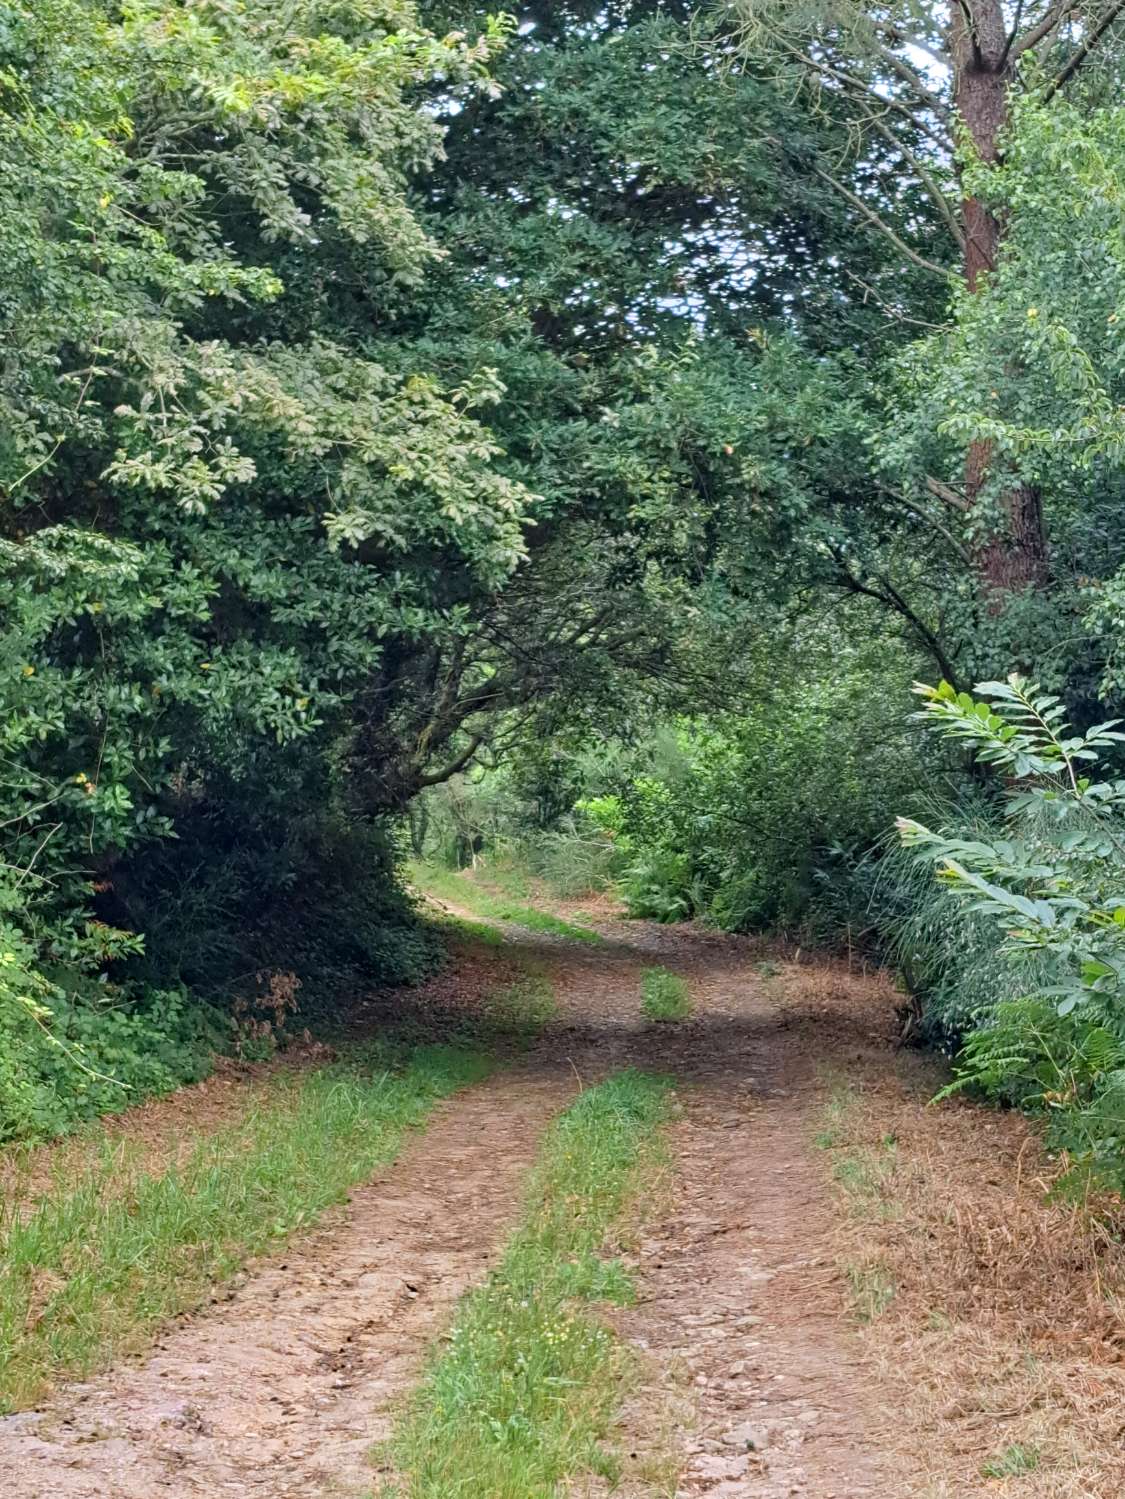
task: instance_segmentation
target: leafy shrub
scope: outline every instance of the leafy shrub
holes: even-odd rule
[[[620,875],[619,888],[630,916],[667,923],[691,918],[702,903],[702,891],[693,879],[691,858],[685,853],[677,853],[669,849],[655,849],[629,864]]]
[[[179,840],[157,846],[117,882],[116,895],[127,924],[146,931],[148,959],[134,968],[146,981],[157,985],[184,984],[220,1003],[245,990],[262,969],[292,972],[300,982],[300,1014],[326,1013],[353,997],[357,986],[415,984],[439,968],[445,954],[439,935],[419,917],[398,876],[398,853],[390,825],[353,821],[334,808],[293,817],[285,801],[255,798],[253,785],[239,791],[226,788],[215,804],[191,807],[177,821]]]
[[[934,880],[933,862],[928,851],[904,846],[897,835],[889,835],[879,857],[858,872],[866,879],[868,911],[881,957],[898,971],[910,1001],[909,1031],[912,1037],[947,1052],[955,1052],[968,1032],[988,1021],[999,1004],[1053,983],[1053,968],[1047,955],[1033,951],[1009,952],[1002,960],[997,952],[1002,936],[993,920],[970,903],[950,901],[947,889]],[[925,807],[925,821],[947,837],[983,841],[1004,837],[1007,830],[1002,803],[977,788],[953,797],[934,800]]]
[[[983,683],[977,700],[948,686],[921,688],[926,716],[944,736],[967,746],[1005,777],[1006,824],[1000,836],[974,837],[955,831],[936,832],[911,819],[899,819],[902,842],[931,862],[952,913],[962,909],[993,927],[996,958],[1020,963],[1024,994],[986,1009],[961,1051],[951,1092],[966,1087],[1047,1115],[1052,1142],[1072,1155],[1075,1163],[1120,1188],[1125,1180],[1125,780],[1092,778],[1088,771],[1124,737],[1111,721],[1078,735],[1068,727],[1060,700],[1015,674],[1005,682]]]
[[[100,1114],[122,1110],[148,1094],[163,1093],[208,1075],[214,1052],[230,1042],[230,1022],[216,1011],[191,999],[183,990],[147,990],[133,997],[116,986],[92,983],[72,973],[60,973],[53,983],[32,967],[30,950],[10,927],[0,935],[0,1141],[54,1136]]]
[[[630,914],[667,922],[700,915],[729,930],[791,929],[810,940],[834,940],[848,931],[858,938],[872,924],[866,910],[871,878],[871,856],[889,829],[889,807],[919,804],[929,775],[916,732],[896,705],[894,691],[907,674],[904,653],[884,641],[877,649],[850,649],[842,643],[822,661],[803,666],[795,658],[791,675],[773,665],[773,678],[788,676],[785,693],[770,684],[749,711],[679,721],[672,736],[652,737],[649,766],[634,768],[614,794],[588,798],[579,804],[617,848],[617,882]]]

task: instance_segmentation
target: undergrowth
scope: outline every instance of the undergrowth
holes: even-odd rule
[[[686,1019],[692,1008],[688,984],[683,978],[661,967],[644,969],[641,980],[643,1014],[651,1020],[670,1022]]]
[[[181,991],[145,989],[140,996],[129,996],[116,986],[98,984],[70,973],[67,987],[40,979],[31,967],[18,964],[17,948],[0,953],[7,962],[0,976],[0,1145],[14,1139],[44,1139],[67,1132],[100,1115],[120,1112],[148,1096],[163,1094],[209,1075],[215,1052],[229,1049],[232,1043],[231,1018]]]
[[[238,1125],[202,1139],[187,1161],[155,1176],[138,1167],[136,1147],[106,1142],[99,1164],[80,1183],[56,1191],[28,1209],[17,1189],[0,1208],[0,1411],[17,1409],[37,1402],[59,1376],[82,1376],[145,1345],[154,1327],[202,1302],[211,1287],[232,1275],[249,1257],[267,1250],[345,1198],[348,1189],[395,1156],[407,1131],[422,1125],[437,1100],[485,1076],[493,1064],[483,1049],[428,1044],[401,1056],[386,1046],[372,1045],[325,1069],[277,1074],[266,1101]]]
[[[659,1130],[668,1113],[668,1082],[629,1070],[583,1093],[551,1129],[532,1179],[525,1222],[486,1284],[465,1297],[446,1348],[435,1357],[420,1389],[380,1457],[398,1475],[381,1489],[381,1499],[477,1499],[554,1499],[566,1478],[591,1473],[615,1483],[620,1463],[604,1440],[629,1371],[626,1350],[581,1303],[596,1300],[628,1301],[632,1290],[629,1274],[619,1260],[606,1258],[607,1241],[643,1191],[650,1190],[663,1161]]]

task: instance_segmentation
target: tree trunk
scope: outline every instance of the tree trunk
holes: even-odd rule
[[[953,65],[953,98],[957,114],[981,159],[990,163],[998,160],[1000,135],[1008,119],[1008,100],[1012,74],[1007,44],[1007,28],[1000,0],[950,0],[950,53]],[[1044,584],[1047,576],[1047,552],[1040,495],[1030,486],[1015,484],[999,498],[999,529],[977,548],[976,556],[981,578],[995,603],[1006,593]],[[965,239],[963,274],[969,291],[977,291],[981,274],[995,268],[1003,226],[981,201],[967,196],[962,200],[962,220]],[[964,489],[967,500],[973,505],[985,485],[992,458],[992,444],[979,440],[972,443],[966,456]]]

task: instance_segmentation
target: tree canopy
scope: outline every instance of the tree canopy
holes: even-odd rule
[[[476,6],[384,0],[46,0],[0,7],[0,345],[3,914],[28,1005],[82,983],[191,985],[214,996],[265,970],[271,943],[294,970],[332,967],[331,907],[357,869],[369,883],[353,928],[355,962],[409,977],[426,965],[421,946],[386,947],[379,923],[410,925],[393,877],[396,818],[427,787],[555,745],[634,745],[656,720],[747,711],[773,693],[764,662],[790,661],[817,703],[840,704],[804,675],[813,640],[864,693],[876,674],[866,646],[953,682],[1026,666],[1089,723],[1122,694],[1120,222],[1122,5],[723,0],[710,4],[529,4],[499,19]],[[748,766],[776,736],[724,720],[723,741]],[[733,810],[740,802],[726,769],[709,782]],[[786,720],[823,731],[836,707]]]

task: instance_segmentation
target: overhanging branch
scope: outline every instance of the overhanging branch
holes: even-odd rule
[[[948,282],[952,273],[949,269],[938,264],[921,255],[905,242],[884,219],[861,198],[831,175],[819,168],[814,168],[814,174],[831,187],[875,227],[903,254],[918,267]]]
[[[1044,102],[1049,102],[1084,65],[1115,21],[1125,12],[1125,0],[1114,0],[1102,14],[1056,77],[1044,92]]]

